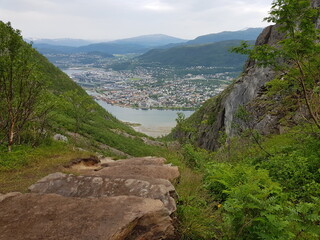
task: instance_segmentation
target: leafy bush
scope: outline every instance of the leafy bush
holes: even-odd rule
[[[202,149],[198,149],[192,145],[190,144],[185,144],[183,147],[183,155],[187,166],[193,168],[199,168],[203,166],[204,164],[210,160],[210,155],[206,150]]]
[[[285,153],[279,154],[269,158],[268,161],[265,161],[260,164],[261,167],[270,171],[270,176],[276,181],[280,182],[284,189],[290,196],[293,201],[302,200],[309,201],[312,196],[320,196],[320,189],[319,176],[319,172],[315,165],[315,159],[301,155],[298,151],[294,151],[286,154]]]
[[[320,196],[320,143],[319,138],[315,135],[313,135],[308,132],[309,128],[308,126],[302,126],[290,131],[289,133],[272,137],[265,143],[269,151],[273,154],[264,158],[252,158],[252,163],[258,167],[268,170],[271,178],[282,185],[284,191],[288,194],[291,201],[311,201],[312,197]]]
[[[291,232],[284,231],[288,223],[284,216],[284,209],[285,197],[280,186],[271,180],[266,170],[258,169],[257,171],[254,166],[244,165],[234,165],[222,163],[218,164],[208,164],[207,171],[205,180],[205,184],[214,199],[220,201],[222,208],[222,213],[224,221],[224,231],[229,239],[289,239]]]
[[[316,240],[320,238],[320,198],[312,197],[311,202],[303,202],[296,204],[290,204],[288,208],[288,217],[290,220],[290,231],[294,233],[295,239],[301,239]]]
[[[222,225],[225,239],[319,239],[320,235],[319,215],[320,207],[320,170],[320,143],[318,134],[313,125],[303,125],[290,130],[285,134],[270,136],[261,142],[264,149],[272,154],[266,156],[265,151],[252,145],[242,145],[242,149],[230,148],[232,156],[237,157],[237,161],[230,162],[227,158],[221,158],[221,153],[210,154],[211,158],[203,169],[206,173],[204,184],[212,196],[212,200],[220,202],[220,210],[223,221]]]
[[[28,151],[30,151],[31,147],[27,146],[20,146],[15,148],[13,152],[8,153],[5,146],[0,146],[0,170],[8,170],[15,169],[19,168],[28,164],[28,160],[25,157]]]

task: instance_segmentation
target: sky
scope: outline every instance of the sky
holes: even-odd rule
[[[198,36],[225,31],[233,31],[251,27],[263,27],[269,24],[261,20],[267,16],[271,6],[272,0],[0,0],[0,20],[6,22],[10,21],[13,27],[22,31],[22,35],[26,38],[70,38],[100,40],[113,40],[151,34],[164,34],[185,39],[193,39]]]

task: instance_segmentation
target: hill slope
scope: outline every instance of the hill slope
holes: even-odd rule
[[[115,43],[122,44],[126,43],[126,44],[130,43],[131,44],[137,44],[149,47],[153,47],[158,46],[170,44],[180,43],[187,42],[187,40],[182,39],[166,35],[162,34],[153,34],[151,35],[145,35],[131,38],[123,39],[112,41],[109,43]]]
[[[238,54],[230,53],[229,50],[230,48],[239,44],[241,42],[238,40],[231,40],[229,41],[224,41],[215,43],[199,45],[191,45],[175,47],[167,49],[154,49],[144,54],[139,57],[140,60],[146,62],[156,62],[165,65],[169,65],[182,67],[199,66],[206,66],[229,67],[235,67],[241,69],[247,57]]]
[[[79,143],[81,146],[81,142],[92,142],[87,146],[97,146],[96,150],[108,152],[112,155],[117,155],[117,151],[109,150],[112,148],[116,149],[129,155],[136,156],[152,155],[155,149],[145,144],[139,137],[144,135],[137,133],[130,127],[119,121],[99,105],[79,86],[74,82],[64,73],[49,62],[46,58],[39,54],[38,53],[37,60],[43,73],[44,80],[48,82],[50,92],[57,103],[52,114],[51,127],[53,131],[65,134],[72,132],[79,134]],[[62,106],[68,105],[67,100],[64,95],[71,91],[76,91],[77,97],[80,98],[88,98],[88,104],[93,106],[92,111],[77,130],[75,127],[76,121],[68,109]],[[124,137],[128,134],[136,137]],[[79,111],[83,111],[81,108]]]
[[[253,59],[248,62],[242,75],[222,93],[208,101],[188,119],[181,119],[172,135],[184,144],[185,162],[204,174],[204,186],[209,192],[212,202],[216,202],[215,221],[222,216],[222,221],[217,223],[216,233],[223,229],[215,239],[320,239],[319,217],[320,201],[320,180],[319,176],[320,156],[320,103],[319,92],[314,90],[319,88],[320,63],[319,38],[319,12],[320,0],[302,1],[275,1],[270,14],[277,25],[267,27],[258,38],[252,55]],[[261,51],[267,43],[267,48],[282,54],[272,56],[269,51]],[[315,11],[310,6],[310,2],[319,9]],[[306,40],[310,45],[300,44]],[[263,68],[259,63],[266,63]],[[311,51],[305,51],[309,46]],[[310,35],[304,34],[310,31]],[[271,64],[270,59],[274,60]]]
[[[108,43],[98,43],[80,47],[73,50],[73,53],[80,53],[85,52],[83,53],[92,52],[99,52],[111,54],[120,54],[137,53],[141,53],[145,52],[149,49],[148,47],[141,44],[131,43],[110,43],[106,42]]]
[[[86,40],[80,39],[62,38],[58,38],[60,39],[34,39],[36,40],[26,39],[28,43],[32,41],[35,45],[41,44],[45,44],[57,46],[61,46],[76,47],[84,46],[93,43],[93,41]]]
[[[152,155],[156,149],[146,144],[139,138],[145,136],[136,132],[130,127],[122,123],[105,110],[92,99],[86,92],[64,73],[52,64],[43,56],[31,48],[31,46],[23,43],[30,53],[29,64],[34,66],[33,70],[36,77],[46,89],[43,90],[45,97],[43,102],[38,105],[51,106],[48,116],[48,120],[45,123],[45,131],[49,138],[56,133],[59,133],[67,136],[71,143],[84,148],[105,153],[112,156],[127,155],[137,156]],[[7,32],[2,30],[8,28],[6,24],[0,22],[0,28],[1,32]],[[20,37],[15,31],[11,36],[19,39]],[[28,139],[32,132],[28,132],[25,138]],[[0,147],[5,145],[2,139],[0,143]],[[6,136],[0,132],[1,137]],[[0,102],[4,100],[0,98]]]
[[[34,47],[42,53],[44,54],[53,53],[79,53],[98,52],[110,54],[116,54],[139,53],[143,53],[151,49],[151,48],[169,44],[173,44],[186,42],[187,40],[177,38],[161,34],[155,34],[153,35],[147,35],[124,39],[106,42],[95,43],[87,44],[82,44],[87,41],[56,40],[40,40],[34,42]]]
[[[245,30],[233,31],[226,31],[218,33],[204,35],[198,37],[193,40],[188,41],[186,44],[189,45],[200,44],[217,42],[231,40],[256,40],[260,33],[262,32],[263,28],[249,28]]]

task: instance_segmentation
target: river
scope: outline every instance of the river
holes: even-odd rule
[[[183,112],[186,117],[189,117],[194,111],[188,111],[166,110],[158,110],[154,109],[148,110],[137,109],[122,107],[109,104],[101,100],[97,100],[98,103],[109,112],[118,119],[124,122],[137,123],[141,125],[132,127],[137,131],[141,132],[153,137],[158,137],[162,136],[167,135],[176,124],[177,112]]]
[[[176,120],[178,112],[183,112],[186,117],[189,117],[194,111],[163,110],[150,109],[148,110],[137,109],[117,106],[109,104],[101,100],[97,100],[98,103],[109,112],[118,119],[124,122],[135,123],[139,124],[141,125],[132,127],[137,131],[153,137],[158,137],[163,136],[169,134],[172,128],[176,126]],[[95,70],[93,69],[64,69],[63,71],[71,77],[73,73],[80,73],[86,70]],[[88,95],[96,95],[96,92],[87,90]]]

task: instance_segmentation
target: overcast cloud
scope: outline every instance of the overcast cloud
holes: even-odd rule
[[[0,20],[12,23],[13,27],[22,30],[23,37],[46,38],[66,38],[99,39],[117,39],[142,35],[160,33],[187,39],[192,39],[201,35],[229,30],[238,30],[249,27],[260,27],[268,25],[262,21],[267,15],[273,0],[158,0],[0,0]]]

